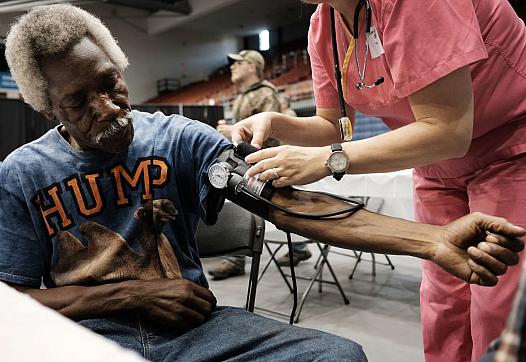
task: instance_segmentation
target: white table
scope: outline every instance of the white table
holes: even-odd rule
[[[132,351],[126,350],[115,343],[84,328],[54,311],[45,307],[27,295],[19,293],[0,281],[0,361],[22,362],[29,361],[59,362],[80,361],[88,361],[137,362],[144,361],[139,355]]]
[[[378,212],[387,215],[406,219],[410,220],[414,220],[413,206],[413,197],[412,169],[386,173],[378,173],[358,175],[345,175],[339,182],[330,176],[314,183],[300,187],[307,190],[316,191],[321,191],[346,196],[370,197],[371,200],[368,208],[372,211]]]

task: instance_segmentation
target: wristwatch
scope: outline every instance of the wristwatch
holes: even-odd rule
[[[342,144],[336,143],[331,145],[331,153],[327,160],[325,165],[330,169],[334,178],[339,181],[345,174],[349,166],[349,159],[343,149]]]

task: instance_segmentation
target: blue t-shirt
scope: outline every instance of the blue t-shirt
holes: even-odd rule
[[[168,117],[160,113],[151,114],[133,111],[134,139],[127,151],[115,154],[98,151],[78,152],[60,134],[57,126],[39,139],[21,147],[8,156],[0,167],[0,280],[38,288],[42,279],[47,287],[70,285],[93,285],[132,279],[151,279],[159,277],[176,277],[179,271],[185,279],[208,286],[199,260],[195,235],[198,219],[206,217],[207,202],[218,195],[209,187],[207,172],[209,165],[231,144],[210,126],[175,115]]]

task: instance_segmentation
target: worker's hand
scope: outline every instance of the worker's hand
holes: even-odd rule
[[[236,144],[243,141],[244,142],[249,143],[257,148],[261,149],[264,141],[272,135],[272,119],[275,113],[271,112],[261,112],[236,123],[233,127],[231,135],[233,144]]]
[[[498,283],[497,276],[504,274],[509,266],[516,265],[519,261],[519,253],[524,247],[524,242],[520,239],[526,232],[523,228],[513,225],[505,219],[476,212],[459,219],[443,227],[441,241],[430,259],[452,274],[470,283],[486,286],[492,286]]]
[[[282,187],[290,185],[302,185],[317,181],[322,178],[331,174],[330,170],[325,164],[331,152],[329,147],[303,147],[286,145],[264,149],[251,154],[246,157],[245,161],[250,164],[257,163],[249,169],[247,175],[252,176],[259,174],[259,179],[263,181],[272,181],[273,186],[278,187]]]
[[[233,127],[232,125],[227,124],[227,121],[223,119],[224,120],[219,120],[216,129],[224,136],[229,139],[231,138],[231,131]]]
[[[184,279],[157,279],[155,280],[135,280],[127,282],[130,287],[129,293],[131,297],[132,309],[136,311],[158,325],[168,327],[179,332],[183,332],[202,324],[209,318],[216,306],[217,301],[211,291],[192,282]]]

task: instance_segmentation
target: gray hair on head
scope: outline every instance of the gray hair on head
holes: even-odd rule
[[[47,82],[42,72],[39,62],[44,57],[62,53],[70,49],[82,39],[87,36],[102,49],[121,72],[128,66],[128,61],[126,56],[120,48],[108,29],[97,17],[75,6],[63,4],[36,7],[26,14],[20,17],[10,28],[6,41],[6,58],[12,74],[25,101],[36,110],[40,112],[51,112],[51,103],[47,90]]]

